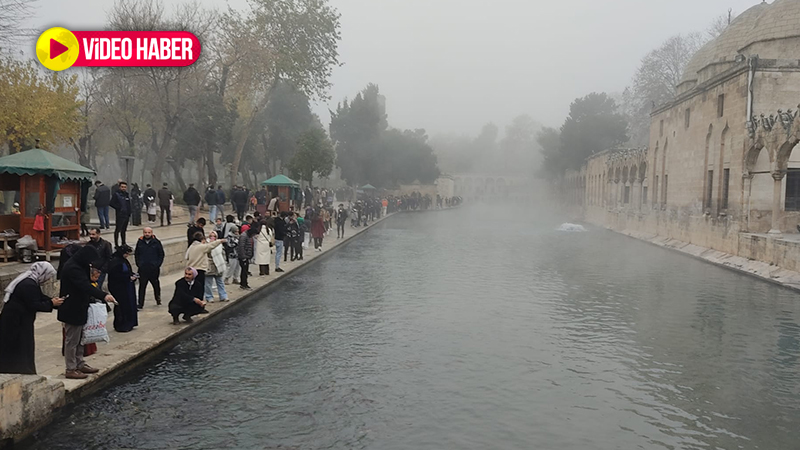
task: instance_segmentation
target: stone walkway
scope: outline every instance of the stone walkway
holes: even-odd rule
[[[300,267],[310,263],[370,228],[380,220],[365,228],[352,228],[347,226],[347,236],[344,240],[328,236],[324,240],[324,252],[315,252],[312,248],[304,252],[304,261],[280,263],[285,272],[281,274],[274,272],[274,262],[270,265],[271,275],[262,277],[254,276],[250,278],[251,291],[245,291],[236,286],[227,286],[230,301],[225,303],[211,303],[207,307],[211,314],[196,316],[193,324],[172,325],[172,320],[167,311],[167,305],[173,294],[175,281],[182,277],[181,271],[161,275],[163,305],[156,307],[150,287],[144,309],[138,313],[139,327],[128,333],[118,333],[113,330],[113,312],[109,316],[108,322],[110,342],[98,344],[98,352],[86,358],[88,364],[101,370],[99,374],[91,376],[85,380],[69,380],[64,378],[64,360],[61,354],[61,323],[57,321],[56,314],[39,313],[35,324],[36,344],[36,361],[38,373],[63,382],[66,388],[68,402],[97,390],[112,382],[114,378],[134,368],[149,355],[157,354],[160,348],[174,345],[178,337],[244,300],[260,296],[259,291],[287,276]],[[186,226],[182,224],[164,228],[156,227],[154,232],[162,240],[185,239]],[[140,235],[140,231],[130,231],[129,246]],[[257,273],[258,269],[251,266],[251,273]]]

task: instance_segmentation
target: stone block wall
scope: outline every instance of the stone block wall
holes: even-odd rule
[[[26,437],[34,431],[50,421],[55,411],[65,404],[65,388],[63,383],[43,376],[31,375],[20,375],[0,374],[0,448],[16,439],[17,441]]]

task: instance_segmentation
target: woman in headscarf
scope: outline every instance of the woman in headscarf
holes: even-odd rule
[[[225,288],[224,277],[227,268],[227,264],[225,260],[225,251],[223,246],[217,246],[208,255],[208,270],[206,273],[204,290],[205,292],[205,300],[210,303],[214,302],[213,287],[216,284],[220,302],[228,302],[228,296]],[[213,242],[217,240],[217,231],[212,231],[209,235],[208,241]]]
[[[138,325],[137,302],[135,286],[135,282],[137,278],[128,259],[133,250],[130,246],[124,245],[117,248],[113,255],[108,267],[108,285],[110,293],[114,296],[118,303],[114,308],[114,329],[118,332],[128,332]]]
[[[51,312],[54,306],[62,305],[63,299],[59,298],[50,298],[42,293],[41,285],[54,278],[56,274],[55,268],[49,262],[36,262],[25,272],[16,277],[5,290],[3,311],[0,315],[0,373],[36,374],[35,355],[34,323],[37,311],[46,312]]]
[[[204,295],[204,285],[197,281],[198,271],[191,267],[187,267],[184,273],[184,277],[178,280],[175,284],[175,289],[173,297],[169,304],[169,312],[172,316],[174,325],[179,324],[179,315],[183,314],[183,320],[188,323],[193,323],[192,316],[205,312],[206,303],[202,298]]]
[[[64,324],[65,338],[64,354],[66,366],[66,379],[85,379],[89,373],[96,373],[100,370],[91,367],[84,362],[84,347],[80,344],[84,326],[87,322],[89,305],[93,298],[102,299],[109,303],[115,303],[114,297],[93,286],[90,274],[92,263],[99,259],[99,252],[93,247],[88,245],[81,248],[67,262],[61,272],[61,296],[65,300],[58,310],[58,320]]]
[[[205,286],[205,275],[208,268],[208,255],[214,249],[225,243],[226,239],[218,239],[213,242],[208,242],[202,232],[197,232],[193,234],[191,243],[185,255],[188,267],[194,268],[197,272],[196,277],[198,282],[201,286]]]
[[[143,207],[143,203],[142,194],[140,189],[137,183],[133,183],[131,192],[130,196],[131,200],[131,210],[132,208],[131,224],[134,226],[141,226],[141,216]]]

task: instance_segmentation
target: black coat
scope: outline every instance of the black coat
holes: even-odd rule
[[[43,294],[37,282],[30,278],[19,282],[0,315],[0,373],[31,374],[36,374],[35,357],[34,323],[37,312],[51,312],[53,308],[51,299]]]
[[[96,242],[90,240],[86,242],[86,246],[90,246],[96,250],[98,255],[95,260],[91,262],[94,266],[103,272],[107,272],[109,262],[113,253],[111,243],[101,238]]]
[[[187,233],[187,247],[192,245],[194,234],[198,232],[199,232],[205,235],[203,228],[200,227],[196,225],[193,225],[188,228]]]
[[[117,300],[118,305],[114,307],[114,329],[119,332],[128,332],[138,325],[137,302],[135,294],[134,281],[130,280],[133,274],[132,265],[123,257],[118,255],[113,258],[109,264],[108,279],[108,288],[111,294]]]
[[[106,207],[110,205],[111,199],[111,191],[109,187],[105,185],[101,185],[96,188],[94,196],[95,204],[96,207]]]
[[[205,199],[206,205],[210,206],[214,206],[218,204],[218,196],[216,190],[208,189],[205,194]]]
[[[183,198],[185,203],[189,206],[198,206],[201,201],[201,197],[198,191],[193,187],[189,187],[184,193]]]
[[[248,201],[248,197],[247,193],[243,190],[236,190],[232,195],[232,201],[235,206],[239,209],[245,209],[247,205]]]
[[[204,285],[196,280],[191,287],[185,279],[182,278],[175,283],[175,289],[173,297],[169,304],[169,313],[174,316],[181,314],[188,316],[198,315],[204,309],[194,301],[195,298],[202,299],[204,295]]]
[[[72,325],[81,326],[86,324],[88,313],[88,308],[92,298],[104,298],[106,293],[91,285],[90,270],[91,263],[98,259],[98,254],[94,247],[87,245],[80,249],[65,265],[62,271],[60,296],[70,295],[58,309],[58,321]]]
[[[116,212],[116,217],[129,217],[131,214],[131,201],[129,193],[126,191],[117,190],[112,197],[110,205]]]
[[[160,206],[165,208],[170,206],[170,201],[173,196],[172,192],[167,188],[163,188],[158,191],[157,195]]]
[[[142,267],[156,268],[156,269],[160,268],[163,263],[165,255],[162,243],[157,238],[153,237],[150,240],[140,237],[137,242],[134,254],[137,267],[141,270]]]
[[[149,188],[144,191],[143,198],[146,205],[150,205],[148,204],[156,201],[157,195],[156,191],[151,188]]]

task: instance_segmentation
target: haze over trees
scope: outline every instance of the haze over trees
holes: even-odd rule
[[[337,164],[341,169],[341,177],[351,186],[370,184],[377,187],[393,187],[418,181],[424,184],[432,183],[440,174],[437,161],[424,130],[400,130],[389,127],[386,111],[386,99],[380,93],[378,85],[370,84],[349,101],[346,99],[338,105],[336,111],[331,111],[330,135],[336,146]]]

